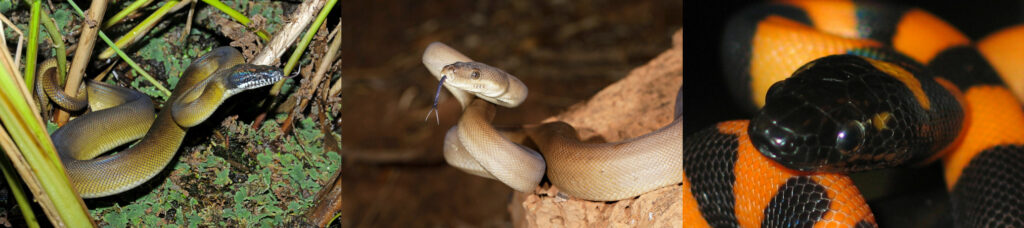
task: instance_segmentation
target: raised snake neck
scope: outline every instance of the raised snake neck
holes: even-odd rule
[[[240,52],[230,47],[219,47],[198,58],[186,69],[165,106],[153,120],[152,103],[144,94],[130,89],[93,82],[87,83],[89,103],[93,111],[77,118],[53,133],[51,137],[59,154],[74,189],[82,198],[96,198],[120,193],[138,186],[155,176],[172,160],[184,137],[187,129],[205,120],[227,98],[242,91],[269,85],[283,78],[281,71],[275,67],[246,64]],[[44,68],[41,72],[39,86],[45,91],[60,91],[53,89],[52,71]],[[137,144],[123,151],[93,159],[107,150],[142,137]],[[54,100],[59,104],[67,101]],[[49,96],[58,97],[67,95]]]
[[[452,127],[445,136],[444,155],[449,164],[471,174],[498,180],[520,192],[533,192],[546,173],[551,182],[562,191],[581,199],[599,201],[610,201],[630,198],[658,188],[682,182],[682,121],[680,115],[669,125],[646,135],[620,142],[593,144],[580,142],[573,127],[559,121],[525,129],[540,149],[540,153],[511,141],[502,135],[489,124],[495,113],[494,104],[510,107],[516,107],[526,99],[527,90],[520,80],[502,70],[477,62],[442,43],[436,42],[429,45],[423,54],[423,63],[435,77],[448,79],[443,85],[463,104],[464,112],[457,125]]]

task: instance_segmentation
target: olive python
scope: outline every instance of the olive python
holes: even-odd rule
[[[136,187],[157,175],[174,157],[188,129],[204,121],[228,98],[238,93],[272,84],[284,78],[280,69],[270,66],[246,64],[240,52],[231,47],[219,47],[194,60],[183,73],[174,91],[158,114],[153,116],[153,103],[146,95],[131,89],[86,80],[85,92],[73,98],[60,91],[55,82],[56,65],[52,60],[42,65],[36,90],[43,92],[59,106],[72,111],[89,106],[92,111],[74,119],[50,135],[74,189],[82,198],[96,198],[117,194]],[[138,143],[124,150],[108,155],[100,156],[108,150],[142,138]]]
[[[563,122],[544,123],[538,126],[524,126],[526,133],[539,149],[539,153],[533,149],[511,141],[489,123],[495,115],[495,106],[516,107],[524,101],[528,93],[526,86],[517,78],[501,69],[477,62],[442,43],[436,42],[429,45],[424,52],[422,60],[427,69],[444,85],[462,105],[464,110],[457,124],[447,131],[444,146],[444,157],[449,164],[465,172],[479,176],[498,180],[518,191],[530,193],[536,189],[546,174],[551,183],[567,194],[582,199],[596,201],[612,201],[630,198],[658,188],[681,182],[682,146],[682,121],[680,115],[669,125],[642,136],[618,142],[598,144],[584,143],[579,140],[573,127]]]

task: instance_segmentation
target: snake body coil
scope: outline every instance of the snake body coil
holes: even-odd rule
[[[731,90],[751,110],[761,108],[752,121],[729,121],[687,137],[685,152],[684,174],[684,223],[699,226],[729,227],[776,226],[817,226],[874,227],[874,217],[858,194],[836,194],[840,192],[859,192],[853,184],[822,184],[827,183],[849,183],[841,173],[911,165],[942,159],[956,227],[1024,227],[1024,197],[1019,190],[1024,187],[1024,114],[1017,99],[1002,81],[1020,81],[1024,68],[1020,66],[1024,27],[1017,27],[974,43],[950,25],[921,9],[846,1],[794,1],[757,5],[741,12],[726,27],[723,59]],[[767,178],[765,173],[785,172],[788,178]],[[764,162],[749,162],[749,154],[762,154]],[[751,178],[760,182],[751,186]]]
[[[511,141],[489,124],[495,113],[494,104],[509,107],[516,107],[526,99],[527,88],[519,79],[497,68],[473,60],[443,44],[434,42],[424,52],[423,63],[437,79],[446,78],[444,85],[462,103],[465,110],[457,125],[451,128],[445,138],[444,155],[449,164],[471,174],[498,180],[520,192],[533,192],[546,174],[553,185],[572,196],[586,200],[603,201],[621,200],[681,181],[682,137],[682,121],[680,117],[667,126],[646,135],[621,142],[594,144],[580,142],[574,129],[566,123],[556,122],[526,128],[526,133],[538,145],[540,153]]]
[[[154,120],[152,101],[142,93],[129,89],[93,82],[87,82],[89,105],[93,111],[75,119],[56,131],[51,136],[75,190],[82,198],[93,198],[107,196],[123,192],[140,185],[155,176],[172,160],[184,137],[187,129],[205,120],[227,98],[242,91],[269,85],[283,78],[281,71],[275,67],[246,64],[238,51],[230,47],[220,47],[197,59],[185,70],[174,91]],[[45,91],[55,91],[52,79],[55,69],[41,70],[40,86]],[[97,158],[100,154],[119,145],[141,138],[137,144],[123,151]],[[68,101],[56,98],[55,103],[61,104]]]

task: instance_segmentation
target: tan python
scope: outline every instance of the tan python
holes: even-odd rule
[[[470,174],[498,180],[520,192],[534,192],[546,172],[549,180],[563,192],[581,199],[597,201],[612,201],[630,198],[658,188],[682,182],[682,121],[680,115],[668,126],[639,137],[619,142],[597,144],[580,142],[574,129],[564,122],[554,122],[525,128],[528,135],[538,146],[541,153],[509,140],[490,124],[495,114],[495,104],[507,107],[516,107],[524,101],[527,95],[526,86],[517,78],[497,68],[476,62],[444,44],[436,42],[429,45],[423,54],[423,63],[432,74],[440,80],[444,77],[443,85],[460,101],[465,110],[458,123],[449,130],[445,138],[444,155],[449,164]]]

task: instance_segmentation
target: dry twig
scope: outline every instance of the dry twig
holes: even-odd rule
[[[293,20],[287,24],[278,32],[274,36],[261,52],[249,62],[252,64],[265,65],[274,65],[274,60],[279,59],[285,50],[295,41],[299,35],[314,18],[317,14],[316,13],[320,8],[324,6],[326,2],[325,0],[312,0],[303,2],[300,6],[299,5],[289,18]]]
[[[290,128],[293,118],[297,112],[303,111],[319,87],[320,83],[327,71],[332,65],[337,55],[341,45],[341,33],[337,32],[326,53],[321,59],[321,60],[314,75],[308,84],[304,84],[303,87],[308,88],[299,90],[300,93],[306,92],[303,94],[299,94],[297,97],[302,99],[298,106],[295,107],[290,113],[281,128],[283,132],[287,132]],[[334,30],[336,31],[340,31],[342,25],[339,23]],[[324,94],[324,90],[320,91]]]
[[[105,0],[97,0],[92,2],[88,11],[88,18],[83,23],[81,29],[82,30],[73,60],[70,68],[68,72],[68,79],[65,86],[65,93],[71,96],[76,96],[87,66],[94,48],[101,21],[105,11],[107,3]],[[56,115],[58,116],[57,125],[63,125],[70,117],[68,113],[64,111],[58,111]]]

